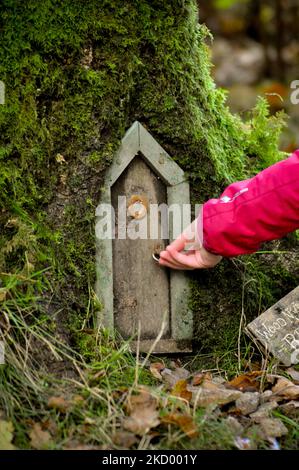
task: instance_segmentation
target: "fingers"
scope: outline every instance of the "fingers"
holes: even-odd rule
[[[180,235],[180,236],[169,245],[170,246],[176,250],[178,251],[182,251],[184,249],[186,242],[186,240],[183,234]]]
[[[214,267],[221,259],[221,257],[207,252],[202,245],[196,238],[196,220],[188,226],[186,230],[163,251],[160,254],[159,264],[173,269],[182,270],[187,270],[200,269]]]
[[[169,245],[177,251],[182,251],[186,246],[190,246],[190,247],[199,245],[196,241],[194,236],[189,238],[188,238],[183,234],[175,240]]]
[[[160,253],[160,259],[159,261],[160,265],[172,268],[172,269],[185,270],[189,270],[193,269],[174,260],[171,255],[168,251],[165,250]]]
[[[172,247],[168,246],[166,250],[162,251],[160,254],[160,258],[159,262],[161,266],[165,266],[174,269],[182,270],[205,269],[212,268],[220,262],[222,258],[221,256],[211,254],[205,251],[204,249],[200,250],[191,251],[186,253],[180,253],[173,249]]]
[[[181,254],[169,247],[167,247],[167,250],[160,253],[160,265],[170,267],[174,269],[182,269],[189,270],[201,267],[201,266],[196,257],[194,252],[185,254]]]
[[[184,266],[183,266],[172,258],[171,254],[166,250],[165,250],[160,253],[160,261],[163,261],[163,263],[159,263],[165,265],[164,263],[168,263],[172,267],[180,268],[184,268]]]
[[[193,268],[186,267],[181,265],[174,264],[162,258],[160,258],[159,262],[160,266],[166,267],[177,270],[193,270]]]
[[[182,234],[173,241],[169,246],[173,248],[177,251],[179,252],[183,250],[186,244],[196,243],[196,220],[195,220],[184,230]]]

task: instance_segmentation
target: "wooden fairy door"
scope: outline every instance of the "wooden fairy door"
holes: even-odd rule
[[[133,350],[137,348],[136,339],[140,351],[171,353],[191,350],[193,317],[189,307],[189,281],[185,272],[163,268],[153,260],[152,255],[162,250],[174,237],[174,231],[168,216],[165,236],[165,211],[158,209],[159,216],[154,236],[152,232],[152,207],[163,206],[176,221],[181,219],[173,215],[170,208],[175,206],[179,210],[185,206],[190,207],[189,185],[184,172],[145,128],[137,120],[127,131],[106,175],[100,203],[96,210],[97,278],[96,292],[100,306],[98,317],[99,324],[111,330],[116,329],[124,339],[134,338],[131,344]],[[182,216],[182,229],[190,223],[190,216]]]

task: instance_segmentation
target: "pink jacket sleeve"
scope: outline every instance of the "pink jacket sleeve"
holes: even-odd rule
[[[210,252],[228,257],[256,252],[262,242],[280,238],[287,234],[299,228],[299,149],[292,156],[285,160],[277,163],[261,172],[256,177],[229,185],[219,199],[212,199],[203,204],[203,245]]]

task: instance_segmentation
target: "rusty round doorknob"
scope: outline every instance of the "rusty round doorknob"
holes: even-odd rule
[[[146,197],[144,196],[136,195],[132,195],[129,201],[128,208],[128,215],[138,220],[143,218],[146,216],[148,207],[148,202]]]

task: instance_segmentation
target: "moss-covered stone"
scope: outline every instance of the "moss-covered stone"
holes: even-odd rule
[[[237,116],[231,114],[225,104],[225,91],[216,88],[210,75],[209,32],[198,21],[195,0],[164,2],[140,0],[131,1],[61,0],[2,0],[0,7],[0,79],[6,84],[6,104],[0,106],[0,249],[1,271],[47,270],[43,277],[43,297],[52,300],[44,305],[55,307],[71,328],[78,328],[77,319],[92,318],[92,292],[95,279],[94,250],[94,209],[100,197],[103,176],[126,130],[136,119],[142,122],[189,175],[192,191],[192,203],[198,203],[215,196],[231,181],[249,176],[284,156],[278,150],[278,142],[282,121],[281,117],[269,117],[266,104],[261,99],[246,123]],[[293,254],[298,242],[292,237],[275,245],[290,252],[287,264],[282,256],[258,255],[238,261],[226,261],[214,271],[193,274],[193,297],[191,301],[197,326],[195,336],[206,349],[223,344],[224,332],[236,331],[242,304],[248,317],[256,314],[299,282]]]

